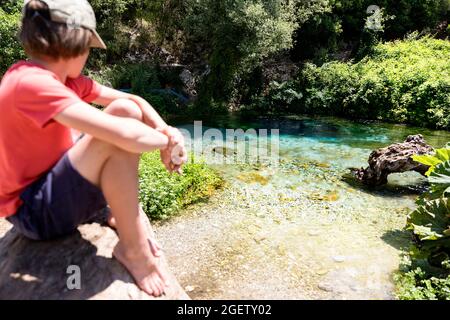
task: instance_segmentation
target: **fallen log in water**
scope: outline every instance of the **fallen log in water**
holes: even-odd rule
[[[365,168],[358,169],[354,168],[351,169],[352,173],[358,180],[367,185],[373,186],[377,186],[385,184],[388,182],[388,176],[393,173],[399,173],[409,171],[415,171],[423,175],[425,174],[429,167],[414,161],[412,158],[413,155],[418,155],[429,154],[433,152],[433,148],[427,144],[422,135],[418,134],[419,135],[411,135],[402,143],[397,143],[384,148],[378,149],[371,153],[368,160],[369,166]]]

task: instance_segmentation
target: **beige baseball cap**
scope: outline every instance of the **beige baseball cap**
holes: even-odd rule
[[[97,24],[95,14],[90,4],[87,0],[40,0],[49,7],[51,20],[54,22],[63,23],[67,24],[69,28],[77,28],[82,27],[90,30],[94,33],[91,42],[91,47],[106,49],[106,45],[97,32],[96,29]],[[24,6],[25,8],[28,3],[33,0],[25,0]]]

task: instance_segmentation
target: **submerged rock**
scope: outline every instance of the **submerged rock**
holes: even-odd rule
[[[408,136],[407,139],[402,143],[397,143],[384,148],[379,149],[372,152],[369,157],[369,167],[358,169],[351,169],[354,176],[360,181],[367,185],[376,186],[386,184],[388,181],[388,175],[394,173],[399,173],[409,171],[415,171],[423,175],[425,174],[429,167],[425,165],[413,161],[412,156],[417,155],[429,154],[433,152],[433,148],[427,144],[422,135],[421,134]]]
[[[211,150],[214,152],[220,154],[224,156],[233,156],[237,154],[236,150],[232,149],[233,148],[221,147],[215,147]]]
[[[77,233],[59,240],[42,242],[28,240],[22,236],[3,219],[0,219],[0,299],[127,299],[155,299],[139,289],[128,272],[117,260],[112,257],[112,251],[118,240],[116,233],[110,228],[96,223],[80,226]],[[170,288],[166,291],[166,295],[157,299],[189,299],[174,277],[170,274]],[[75,277],[76,273],[80,275],[79,280]],[[166,264],[165,258],[162,258],[162,263]]]
[[[237,176],[237,179],[246,183],[258,183],[262,185],[267,185],[270,179],[256,172],[250,172],[246,173],[243,173]]]

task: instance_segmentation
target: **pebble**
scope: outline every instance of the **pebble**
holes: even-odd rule
[[[259,244],[261,242],[267,239],[265,236],[256,236],[255,238],[254,236],[254,241]]]
[[[325,275],[330,271],[325,269],[321,269],[316,272],[318,275]]]
[[[334,262],[341,263],[345,261],[346,260],[344,256],[335,256],[333,257],[332,257]]]
[[[333,288],[329,285],[324,283],[319,283],[318,286],[319,289],[327,292],[333,292]]]
[[[187,285],[189,286],[187,286],[184,288],[186,292],[191,292],[195,290],[195,286]]]

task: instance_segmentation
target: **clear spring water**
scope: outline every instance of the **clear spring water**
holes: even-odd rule
[[[378,299],[393,298],[392,273],[398,268],[401,249],[409,245],[409,235],[403,231],[407,214],[415,207],[414,200],[425,185],[425,179],[416,173],[409,173],[392,175],[387,186],[376,188],[363,187],[348,177],[349,167],[366,167],[369,153],[374,149],[403,141],[410,134],[422,134],[430,145],[440,148],[450,141],[450,132],[379,123],[359,123],[333,118],[288,117],[276,120],[264,119],[243,122],[231,117],[202,122],[205,129],[248,128],[280,129],[280,166],[231,164],[215,165],[229,185],[209,202],[193,206],[177,219],[163,226],[167,234],[177,233],[176,228],[183,224],[190,232],[178,234],[177,240],[165,239],[167,247],[172,245],[178,259],[189,259],[193,252],[202,250],[201,256],[187,272],[185,268],[177,274],[182,284],[195,289],[190,293],[193,298],[275,298]],[[204,148],[204,157],[217,144],[211,140]],[[193,131],[192,124],[178,126]]]

